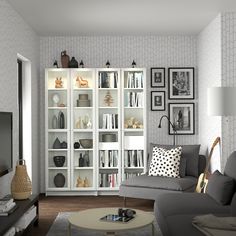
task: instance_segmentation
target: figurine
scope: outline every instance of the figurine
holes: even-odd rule
[[[76,122],[75,125],[75,126],[77,129],[81,129],[81,117],[79,117]]]
[[[55,81],[55,88],[63,88],[63,82],[61,77],[59,78],[57,77]]]
[[[77,87],[82,88],[88,88],[88,81],[82,78],[81,76],[77,76],[76,81],[76,83]]]
[[[80,177],[80,176],[77,178],[77,182],[76,187],[84,187],[84,182]]]
[[[124,127],[125,128],[141,129],[143,128],[143,124],[139,121],[134,118],[135,117],[130,117],[129,119],[125,120]]]
[[[107,106],[111,106],[112,102],[113,104],[113,99],[110,93],[110,91],[107,91],[107,93],[104,98],[104,102]]]
[[[85,177],[84,182],[84,187],[89,187],[89,181],[87,177]]]

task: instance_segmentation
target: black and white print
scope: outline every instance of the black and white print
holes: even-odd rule
[[[178,147],[173,149],[167,150],[162,148],[154,147],[153,148],[153,154],[149,170],[149,176],[160,176],[169,177],[180,178],[179,169],[181,155],[182,151],[182,147]]]
[[[159,88],[161,87],[165,87],[165,68],[151,68],[151,86],[152,88],[159,87]]]
[[[154,111],[161,111],[165,110],[165,91],[152,91],[151,94],[151,110]]]

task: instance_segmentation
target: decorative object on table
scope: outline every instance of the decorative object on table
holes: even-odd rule
[[[173,124],[178,134],[182,134],[191,135],[195,133],[195,114],[194,107],[195,109],[194,103],[169,103],[169,116],[170,120]],[[173,134],[174,133],[173,129],[169,124],[169,134]]]
[[[53,159],[54,163],[56,167],[63,167],[63,166],[65,162],[65,156],[54,156]]]
[[[165,91],[151,91],[151,111],[164,111],[165,109]]]
[[[135,68],[136,67],[136,63],[133,59],[132,66],[132,68]]]
[[[79,167],[84,167],[84,159],[82,153],[80,153],[79,162]]]
[[[27,199],[31,196],[32,188],[32,184],[27,172],[26,163],[25,165],[25,160],[22,159],[17,162],[15,173],[12,180],[11,185],[11,193],[13,198],[17,200],[22,200]]]
[[[81,179],[80,176],[77,178],[77,182],[76,187],[84,187],[84,180]]]
[[[192,67],[187,67],[185,68],[168,68],[168,93],[169,99],[194,99],[194,68]]]
[[[129,117],[131,118],[126,119],[124,124],[124,128],[140,129],[144,128],[143,127],[143,124],[135,118],[133,117]]]
[[[66,54],[66,50],[65,50],[61,52],[61,62],[62,68],[68,68],[69,66],[70,57]]]
[[[58,114],[58,128],[60,129],[64,129],[65,127],[65,117],[63,112],[61,110]]]
[[[88,81],[87,80],[82,78],[81,76],[77,76],[76,81],[77,87],[82,88],[88,88]]]
[[[61,149],[67,149],[67,142],[63,141],[60,146]]]
[[[85,177],[84,182],[84,187],[89,187],[90,185],[89,186],[89,181],[87,177]]]
[[[57,138],[56,138],[53,144],[53,149],[60,149],[61,147],[61,143],[59,139]]]
[[[52,122],[52,127],[53,129],[57,129],[58,127],[58,119],[56,115],[53,115]]]
[[[106,65],[107,69],[108,68],[110,67],[110,63],[109,60],[107,60]]]
[[[173,144],[175,147],[176,143],[176,139],[177,131],[175,125],[176,124],[173,124],[168,116],[164,115],[162,117],[161,115],[161,119],[160,117],[158,128],[161,128],[162,119],[165,118],[167,119],[169,124],[172,128],[173,132]]]
[[[84,149],[88,148],[92,148],[93,146],[93,139],[79,139],[80,145],[81,143],[82,148],[86,148]]]
[[[60,107],[64,107],[67,106],[63,103],[61,103],[57,106]]]
[[[80,147],[80,143],[79,142],[75,142],[74,145],[74,149],[79,149]]]
[[[110,95],[110,91],[107,91],[107,92],[104,98],[104,102],[106,105],[107,106],[111,106],[111,103],[112,105],[114,101],[111,94]]]
[[[59,102],[60,102],[60,97],[58,93],[54,93],[56,94],[53,94],[52,99],[54,108],[55,107],[57,107]]]
[[[205,194],[207,184],[208,182],[208,178],[210,173],[209,172],[210,163],[213,152],[215,147],[219,142],[220,145],[220,137],[217,137],[213,143],[211,148],[210,153],[207,160],[206,166],[204,170],[204,173],[201,173],[198,179],[198,182],[196,187],[195,192],[202,193],[204,192]]]
[[[82,120],[83,128],[86,129],[91,129],[92,127],[92,123],[90,118],[88,114],[86,114]]]
[[[54,69],[55,68],[58,68],[58,64],[56,59],[53,64]]]
[[[56,77],[55,84],[55,88],[63,88],[63,82],[61,77],[59,78],[60,77]]]
[[[102,142],[117,142],[117,139],[116,134],[112,133],[111,134],[105,133],[107,134],[102,134]]]
[[[64,187],[65,185],[65,180],[66,180],[64,175],[62,173],[58,173],[54,178],[54,183],[56,187]]]
[[[90,100],[88,98],[88,94],[79,94],[78,96],[77,103],[77,107],[90,107]]]
[[[80,67],[83,68],[84,68],[84,64],[82,59],[79,64]]]
[[[78,61],[74,58],[76,57],[72,57],[69,63],[69,68],[78,68]]]
[[[83,156],[84,161],[84,165],[85,167],[89,167],[90,165],[89,155],[89,151],[85,151],[85,154]]]
[[[80,117],[76,120],[75,127],[77,129],[81,129],[81,117]]]
[[[152,88],[159,87],[157,88],[165,87],[165,68],[159,67],[161,68],[151,68],[151,86]]]

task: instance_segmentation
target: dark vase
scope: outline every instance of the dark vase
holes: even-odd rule
[[[54,156],[53,158],[55,166],[58,167],[63,167],[63,166],[65,162],[65,156]]]
[[[62,51],[61,54],[61,60],[62,68],[68,68],[69,64],[70,58],[66,53],[66,51]]]
[[[79,149],[80,147],[80,143],[79,142],[75,142],[74,145],[74,149]]]
[[[56,138],[53,144],[53,149],[60,149],[61,148],[61,144],[58,138]]]
[[[89,155],[89,151],[85,151],[85,154],[83,156],[84,162],[84,166],[89,167],[90,166]]]
[[[79,167],[84,167],[84,159],[82,155],[82,153],[80,153],[79,163]]]
[[[61,149],[67,149],[67,142],[63,141],[60,146],[61,146]]]
[[[72,58],[69,63],[69,68],[78,68],[78,61],[74,58],[76,57],[72,57]]]
[[[65,183],[65,177],[62,173],[58,173],[54,178],[54,183],[56,187],[64,187]]]
[[[58,125],[59,129],[64,129],[65,127],[65,118],[64,113],[60,111],[58,115]]]

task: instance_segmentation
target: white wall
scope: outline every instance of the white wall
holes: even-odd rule
[[[41,185],[41,191],[44,191],[44,142],[44,69],[48,67],[52,67],[53,62],[56,58],[60,63],[60,55],[61,51],[66,49],[69,56],[75,56],[77,60],[83,59],[86,67],[104,67],[108,58],[112,67],[130,67],[133,59],[136,61],[138,67],[143,67],[147,68],[147,92],[148,96],[147,101],[148,142],[168,143],[172,143],[173,137],[168,135],[167,122],[163,122],[163,128],[158,130],[158,125],[159,119],[163,114],[167,114],[168,107],[165,112],[150,111],[150,91],[155,89],[150,89],[150,67],[163,67],[192,66],[196,68],[196,81],[195,85],[196,93],[196,135],[184,136],[178,137],[178,142],[189,144],[198,143],[198,112],[197,93],[198,89],[197,60],[197,36],[125,36],[121,37],[109,36],[103,36],[99,37],[40,37],[40,99],[40,125],[41,129],[40,150],[41,155],[40,157],[41,163],[40,167]],[[167,85],[165,89],[159,90],[167,90]]]
[[[9,111],[13,112],[13,148],[14,166],[18,158],[18,109],[17,102],[18,98],[17,95],[18,91],[17,82],[17,52],[31,61],[32,77],[32,108],[33,116],[32,124],[33,134],[32,132],[33,139],[32,146],[33,156],[33,191],[38,193],[38,167],[39,151],[38,147],[39,133],[38,121],[39,111],[38,101],[39,93],[38,71],[39,65],[39,38],[34,32],[11,7],[5,0],[0,0],[0,20],[1,24],[0,31],[0,99],[0,111]],[[10,192],[10,185],[13,172],[0,178],[0,197]]]
[[[201,144],[201,148],[200,152],[205,155],[208,155],[208,152],[212,145],[214,140],[218,136],[222,137],[221,122],[221,117],[215,116],[207,116],[207,88],[215,86],[221,86],[221,21],[221,15],[219,15],[198,35],[198,64],[199,72],[198,76],[199,92],[199,139]],[[221,169],[220,164],[220,150],[218,145],[214,151],[212,158],[212,170],[217,169]]]

